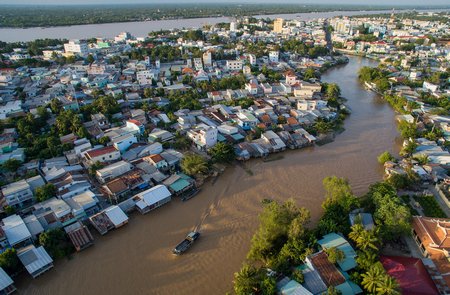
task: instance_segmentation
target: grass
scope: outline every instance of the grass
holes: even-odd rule
[[[423,212],[425,216],[430,217],[442,218],[446,218],[447,216],[445,213],[441,208],[438,203],[435,199],[434,196],[428,195],[424,195],[422,196],[414,196],[414,199],[420,204],[423,209]]]

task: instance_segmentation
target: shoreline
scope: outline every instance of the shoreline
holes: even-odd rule
[[[370,15],[372,11],[381,14],[388,14],[392,11],[385,7],[374,7],[370,6],[365,9],[353,9],[349,8],[342,9],[338,9],[307,11],[300,11],[294,12],[286,10],[286,11],[275,14],[271,13],[265,13],[257,12],[248,14],[236,15],[229,15],[223,14],[188,17],[190,16],[165,17],[149,19],[131,19],[122,21],[108,20],[100,22],[84,23],[77,23],[58,25],[34,26],[0,26],[0,30],[15,29],[19,30],[32,29],[43,29],[58,28],[95,25],[112,24],[144,23],[163,21],[190,20],[193,19],[204,19],[225,18],[234,19],[232,18],[254,17],[258,19],[265,18],[274,18],[281,15],[291,15],[295,18],[297,14],[311,14],[311,15],[323,13],[350,13],[359,12],[363,13],[368,12]],[[396,7],[396,11],[446,11],[450,10],[450,7],[438,7],[434,8],[426,7]],[[361,14],[353,14],[357,16]]]

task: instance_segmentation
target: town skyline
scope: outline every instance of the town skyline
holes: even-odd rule
[[[76,5],[108,5],[131,4],[195,4],[199,3],[204,4],[220,4],[222,5],[226,3],[233,4],[252,4],[259,3],[270,4],[274,2],[266,0],[261,1],[251,0],[240,1],[232,0],[227,1],[227,0],[219,2],[210,0],[200,0],[196,1],[190,0],[169,0],[165,1],[159,0],[155,1],[141,0],[132,0],[128,1],[124,0],[117,0],[113,1],[109,0],[79,0],[71,1],[68,3],[61,3],[61,1],[51,0],[17,0],[13,1],[9,0],[1,1],[0,5],[53,5],[57,6]],[[393,7],[410,6],[427,6],[450,5],[450,3],[446,0],[431,0],[426,2],[418,0],[399,0],[394,3],[388,0],[381,0],[374,3],[362,3],[358,0],[346,0],[342,1],[334,0],[302,0],[301,2],[290,0],[285,0],[278,2],[279,4],[318,5],[341,5],[345,6],[347,5],[372,6],[372,7],[389,5]]]

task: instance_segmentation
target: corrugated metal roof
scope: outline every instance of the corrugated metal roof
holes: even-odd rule
[[[148,205],[150,205],[154,204],[171,196],[171,194],[167,187],[163,185],[158,185],[138,194],[136,196],[142,199]]]
[[[53,261],[52,259],[43,247],[41,246],[37,248],[33,245],[28,246],[28,247],[20,249],[17,254],[18,257],[29,273],[34,276],[38,274],[39,270],[43,269],[48,268],[49,265],[52,265]]]
[[[120,207],[114,205],[109,207],[104,211],[107,216],[115,226],[117,226],[125,222],[126,221],[128,221],[128,218],[126,214],[124,213]]]
[[[13,281],[5,271],[0,267],[0,291],[6,288],[15,282],[13,282]]]
[[[10,216],[3,219],[4,224],[3,229],[10,245],[13,246],[27,239],[31,238],[31,234],[24,222],[20,216],[14,214]]]

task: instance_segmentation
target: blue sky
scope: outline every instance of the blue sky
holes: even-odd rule
[[[196,1],[190,0],[128,0],[65,0],[0,0],[0,4],[32,4],[36,5],[51,4],[55,4],[59,5],[66,4],[120,4],[143,3],[215,3],[215,2],[223,4],[228,2],[233,3],[280,3],[311,4],[347,4],[370,5],[390,5],[394,6],[409,5],[450,5],[450,0],[398,0],[394,1],[390,0],[375,0],[371,1],[363,0],[288,0],[282,0],[277,2],[266,0],[246,0],[242,1],[232,0],[223,0],[219,1],[209,0],[198,0]]]

